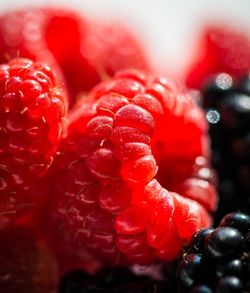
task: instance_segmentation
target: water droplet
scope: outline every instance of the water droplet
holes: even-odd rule
[[[220,113],[218,111],[211,109],[207,111],[206,115],[206,119],[207,119],[209,123],[214,124],[218,123],[220,120]]]
[[[216,78],[216,82],[218,86],[219,87],[224,90],[225,90],[229,89],[232,85],[233,84],[233,80],[231,76],[230,75],[225,73],[223,73],[219,74]]]

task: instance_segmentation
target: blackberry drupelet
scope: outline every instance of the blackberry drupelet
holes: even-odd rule
[[[250,216],[239,212],[235,212],[226,215],[221,221],[218,227],[214,229],[210,228],[201,230],[194,235],[190,245],[185,252],[179,264],[177,273],[180,289],[179,293],[220,293],[224,292],[231,293],[238,293],[249,292],[250,264],[250,248],[249,244],[250,238]]]
[[[212,146],[213,160],[213,167],[217,170],[219,178],[219,188],[220,202],[215,221],[217,224],[219,219],[227,213],[237,209],[246,212],[250,212],[250,75],[245,76],[238,80],[233,80],[231,76],[225,73],[221,73],[216,76],[203,88],[204,102],[204,107],[207,111],[206,115],[207,119],[210,124],[210,133]]]

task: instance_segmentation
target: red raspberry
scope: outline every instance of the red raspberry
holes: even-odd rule
[[[63,121],[66,109],[63,92],[54,75],[50,68],[45,64],[37,62],[33,62],[27,59],[13,59],[7,64],[0,65],[0,196],[1,200],[0,209],[0,227],[5,226],[9,221],[14,220],[28,208],[35,205],[38,200],[38,194],[41,193],[37,177],[42,176],[51,164],[59,143],[61,139],[63,130]]]
[[[75,12],[66,9],[49,8],[37,9],[21,10],[3,15],[0,19],[0,61],[5,62],[4,58],[7,55],[14,57],[19,53],[21,57],[31,58],[33,60],[43,60],[56,67],[54,57],[63,72],[70,94],[69,107],[73,105],[79,94],[89,91],[95,85],[99,82],[104,74],[113,75],[117,70],[126,68],[130,66],[135,66],[140,69],[147,70],[149,67],[145,54],[140,44],[131,33],[126,28],[114,23],[108,24],[94,21],[83,18]]]
[[[196,229],[210,225],[210,218],[208,211],[214,210],[216,204],[214,199],[216,195],[211,183],[199,174],[199,157],[206,161],[207,133],[207,127],[202,112],[190,97],[182,94],[170,81],[163,79],[156,79],[139,72],[131,70],[118,72],[112,80],[102,83],[91,92],[89,100],[69,116],[69,133],[67,138],[63,140],[55,162],[51,182],[53,197],[49,218],[52,236],[56,245],[62,247],[65,253],[70,250],[75,252],[88,251],[104,262],[115,264],[134,263],[150,263],[155,259],[169,260],[175,258],[184,242],[189,240]],[[167,190],[171,185],[167,178],[161,181],[163,186],[157,181],[158,175],[165,173],[176,177],[177,187],[190,178],[190,183],[182,186],[183,196]],[[177,166],[180,158],[188,165],[187,172],[183,172]],[[173,161],[173,165],[161,165],[159,160]],[[158,172],[159,166],[164,169]],[[198,190],[198,195],[193,190]]]
[[[49,249],[46,242],[42,237],[37,235],[32,229],[27,227],[16,226],[0,231],[0,257],[1,261],[0,272],[1,287],[0,291],[3,292],[13,293],[18,292],[29,293],[27,292],[37,293],[46,292],[50,293],[55,292],[57,284],[57,267],[54,256]]]
[[[208,27],[203,33],[197,46],[197,50],[192,64],[188,70],[186,77],[186,82],[189,87],[201,88],[209,75],[221,72],[226,72],[234,77],[238,77],[247,73],[250,68],[250,39],[242,33],[223,27]]]
[[[99,82],[103,76],[108,75],[113,76],[116,71],[132,66],[139,69],[148,70],[149,65],[142,46],[132,33],[125,27],[116,23],[106,23],[81,17],[75,12],[59,9],[45,9],[45,13],[48,13],[50,18],[46,29],[45,36],[48,47],[55,57],[63,71],[73,99],[70,104],[71,106],[79,94],[90,90]]]

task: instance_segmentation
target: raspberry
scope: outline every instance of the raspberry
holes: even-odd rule
[[[194,235],[191,243],[184,254],[178,268],[178,276],[180,287],[180,293],[185,292],[220,292],[246,292],[250,289],[249,278],[250,250],[249,244],[250,234],[250,216],[239,212],[235,212],[226,215],[221,221],[219,225],[216,229],[209,228],[198,232]]]
[[[57,82],[52,70],[45,64],[38,62],[33,62],[27,59],[12,59],[9,63],[0,65],[0,135],[1,139],[0,148],[0,195],[1,199],[0,212],[0,227],[7,225],[11,221],[13,221],[28,209],[35,205],[40,200],[38,196],[42,192],[39,186],[39,178],[44,174],[51,164],[59,143],[61,139],[63,130],[63,121],[66,109],[63,92]]]
[[[223,27],[208,27],[203,33],[199,41],[197,51],[194,58],[195,58],[186,75],[186,83],[189,87],[200,88],[204,85],[204,83],[208,76],[221,72],[226,72],[230,74],[234,77],[239,77],[247,73],[250,68],[250,38],[242,33],[234,30]]]
[[[59,242],[64,251],[70,251],[74,246],[74,252],[85,250],[93,254],[100,260],[107,263],[116,264],[139,263],[143,264],[150,263],[155,259],[169,260],[175,258],[184,242],[190,240],[192,234],[200,228],[210,225],[209,212],[215,209],[215,200],[212,206],[207,202],[216,197],[215,190],[211,191],[212,183],[200,178],[204,185],[201,190],[195,179],[188,184],[188,188],[183,187],[183,196],[166,189],[171,185],[168,180],[162,180],[164,188],[157,180],[158,158],[166,158],[166,162],[172,159],[173,165],[181,158],[186,159],[191,170],[197,165],[195,161],[197,157],[209,156],[204,150],[208,142],[206,136],[207,127],[201,111],[192,99],[187,95],[183,95],[167,80],[154,78],[134,70],[118,72],[112,80],[100,84],[91,92],[88,101],[69,115],[68,137],[63,140],[52,169],[49,183],[52,188],[53,198],[50,209],[46,207],[45,213],[50,210],[48,226],[52,229],[51,233],[57,246]],[[173,169],[176,173],[175,186],[181,186],[184,180],[199,175],[187,172],[179,178],[179,169]],[[173,146],[182,144],[181,153],[177,153]],[[195,195],[189,190],[195,190],[199,190],[199,195]],[[167,173],[170,165],[163,165]],[[185,135],[186,131],[190,131],[190,135]]]
[[[218,189],[220,197],[220,201],[216,217],[216,221],[227,213],[237,209],[248,212],[250,208],[250,161],[249,157],[250,135],[250,109],[249,105],[250,101],[250,79],[249,75],[243,77],[239,79],[233,79],[232,76],[226,73],[220,73],[209,79],[203,89],[204,101],[204,107],[206,111],[206,116],[210,126],[210,131],[213,163],[213,167],[217,170],[219,182]]]
[[[97,21],[82,18],[72,11],[49,9],[45,9],[45,13],[48,12],[51,18],[47,27],[45,34],[46,40],[48,47],[55,57],[63,71],[70,89],[72,98],[71,106],[79,94],[91,90],[101,79],[103,74],[113,76],[116,71],[132,66],[141,69],[145,70],[149,69],[149,65],[141,45],[132,33],[125,27],[116,23],[110,23]]]
[[[55,69],[58,64],[64,75],[69,92],[69,106],[71,107],[79,96],[84,92],[88,91],[101,80],[104,75],[113,75],[117,70],[126,68],[132,66],[145,70],[149,69],[149,65],[144,52],[140,44],[130,31],[120,25],[113,23],[103,23],[87,19],[70,10],[46,7],[39,9],[20,10],[3,15],[0,20],[0,26],[1,62],[6,62],[3,58],[7,55],[14,57],[19,53],[21,57],[31,58],[33,60],[43,60],[52,65]]]
[[[31,228],[19,226],[15,226],[0,231],[0,236],[1,240],[0,247],[0,252],[1,266],[0,271],[1,287],[0,292],[22,292],[26,293],[31,292],[37,293],[44,292],[55,292],[57,283],[57,270],[55,260],[51,252],[42,236],[38,236],[36,232]]]

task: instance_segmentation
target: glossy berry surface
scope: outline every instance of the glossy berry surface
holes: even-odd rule
[[[179,264],[178,273],[178,278],[180,293],[190,292],[205,293],[232,292],[247,292],[248,288],[250,261],[250,250],[248,245],[250,226],[247,222],[249,215],[238,212],[234,212],[225,216],[221,221],[219,226],[215,229],[208,229],[199,231],[194,235],[191,243],[184,254]],[[203,244],[197,250],[197,243],[200,239],[204,239]]]
[[[66,106],[65,97],[63,91],[59,86],[52,70],[46,64],[38,62],[33,62],[28,59],[19,59],[12,59],[9,63],[0,65],[0,196],[1,200],[0,209],[0,226],[1,228],[17,218],[28,209],[35,206],[42,195],[42,190],[39,186],[39,178],[43,176],[51,164],[56,151],[62,136],[64,125],[63,121],[66,110]]]
[[[68,253],[73,251],[76,255],[85,251],[94,255],[97,260],[114,265],[134,263],[151,264],[155,259],[170,260],[176,257],[183,243],[189,241],[193,233],[199,229],[210,225],[210,212],[216,208],[216,193],[212,177],[202,177],[200,170],[205,169],[210,173],[207,133],[207,126],[202,112],[189,95],[181,93],[171,81],[148,76],[140,71],[119,71],[112,80],[100,84],[91,92],[88,100],[69,115],[68,137],[63,140],[51,171],[50,180],[51,192],[54,196],[49,211],[49,225],[55,244],[59,241],[63,251]],[[48,213],[48,207],[44,213]]]
[[[249,74],[239,79],[233,79],[228,73],[221,73],[209,79],[203,89],[204,101],[204,107],[206,111],[206,117],[210,125],[210,132],[212,151],[212,157],[213,167],[217,170],[219,182],[218,188],[220,197],[219,206],[216,216],[216,221],[227,213],[237,209],[248,212],[250,208],[250,155],[249,151],[250,141],[250,91],[247,89],[250,82]]]
[[[234,212],[232,213],[230,213],[223,217],[222,222],[221,220],[220,226],[227,226],[232,227],[236,229],[242,233],[244,235],[246,235],[250,229],[250,216],[246,214]]]
[[[201,89],[206,82],[206,79],[210,76],[222,72],[226,72],[235,77],[239,77],[247,73],[250,69],[250,40],[248,36],[241,32],[227,27],[210,26],[203,31],[201,36],[197,43],[197,47],[193,59],[192,63],[188,69],[186,75],[186,83],[188,87]]]
[[[238,256],[243,248],[244,240],[243,235],[237,230],[231,227],[221,227],[217,229],[216,229],[208,235],[206,237],[205,242],[205,246],[207,250],[207,254],[212,257],[217,258],[223,258],[234,255]]]

